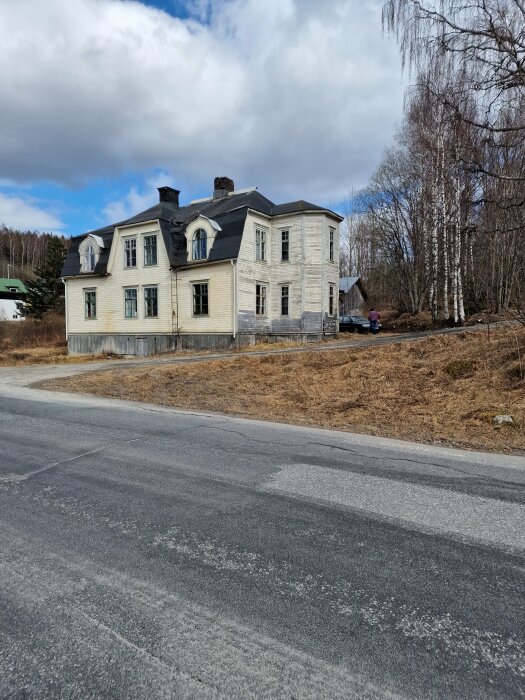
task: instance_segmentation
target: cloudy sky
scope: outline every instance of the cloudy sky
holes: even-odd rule
[[[214,175],[226,175],[234,179],[237,188],[256,186],[276,203],[301,198],[338,209],[351,190],[366,184],[401,117],[403,85],[397,47],[382,34],[379,0],[0,0],[0,63],[4,68],[0,82],[0,222],[13,227],[56,231],[74,235],[141,211],[157,201],[156,187],[167,184],[181,190],[182,203],[210,194]]]

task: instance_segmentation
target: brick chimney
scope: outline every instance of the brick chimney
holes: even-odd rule
[[[214,177],[214,186],[213,199],[219,199],[228,196],[228,193],[234,192],[234,182],[229,178],[224,176],[222,177]]]
[[[179,208],[179,197],[180,191],[176,189],[172,188],[168,186],[158,187],[159,197],[159,202],[164,203],[169,203],[174,204],[176,208]]]

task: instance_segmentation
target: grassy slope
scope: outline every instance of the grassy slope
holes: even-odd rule
[[[438,441],[472,447],[498,450],[525,449],[525,362],[522,357],[525,347],[525,329],[507,329],[491,333],[490,340],[484,332],[430,338],[424,341],[371,348],[236,358],[197,364],[106,371],[93,376],[85,375],[52,382],[56,388],[193,409],[216,411],[269,420],[312,425],[429,442]],[[516,421],[515,426],[495,428],[492,423],[493,415],[511,413]]]

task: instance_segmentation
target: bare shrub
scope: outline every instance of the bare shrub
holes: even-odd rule
[[[31,348],[45,346],[61,346],[65,345],[65,320],[63,316],[55,314],[51,314],[45,316],[42,320],[30,319],[14,322],[15,321],[0,322],[0,349],[6,349]]]
[[[451,378],[456,379],[472,376],[475,368],[475,364],[472,360],[464,359],[460,359],[458,360],[454,360],[446,364],[444,368],[445,373],[449,375]]]

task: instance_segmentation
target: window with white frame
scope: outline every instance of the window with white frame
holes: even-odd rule
[[[281,316],[289,316],[289,285],[281,285]]]
[[[261,316],[266,315],[267,311],[267,285],[258,283],[256,285],[256,315]]]
[[[158,317],[158,289],[155,285],[151,287],[144,287],[144,316],[147,318],[154,318]]]
[[[335,286],[333,285],[329,285],[329,315],[332,316],[334,315],[335,303]]]
[[[126,268],[135,268],[137,265],[137,242],[135,237],[124,239],[124,263]]]
[[[124,312],[125,318],[137,318],[138,314],[138,292],[137,288],[126,288],[124,291]]]
[[[153,234],[146,234],[143,239],[144,245],[144,266],[152,266],[157,265],[157,235]]]
[[[330,262],[334,262],[334,249],[335,229],[331,227],[330,226],[329,233],[329,258]]]
[[[193,236],[192,247],[192,260],[202,260],[207,258],[207,236],[206,232],[203,228],[199,228],[195,232]]]
[[[85,320],[92,320],[96,319],[96,290],[85,290],[84,294],[85,308]]]
[[[209,303],[209,287],[207,282],[200,282],[196,283],[193,283],[193,313],[195,316],[208,315]]]
[[[96,263],[96,256],[95,249],[93,245],[87,245],[85,249],[84,256],[84,263],[83,267],[84,271],[94,271]]]
[[[281,261],[285,262],[289,261],[289,230],[281,230]]]
[[[99,258],[100,250],[98,244],[89,236],[83,240],[79,247],[80,265],[80,269],[82,273],[90,273],[94,271]]]
[[[266,256],[267,234],[267,230],[260,228],[256,228],[256,261],[266,261],[267,257]]]

